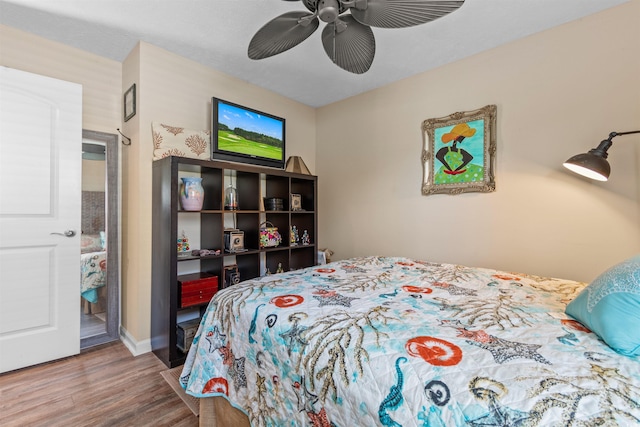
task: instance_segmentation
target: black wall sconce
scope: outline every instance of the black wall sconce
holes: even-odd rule
[[[573,156],[563,163],[563,166],[572,171],[583,176],[596,180],[603,181],[607,181],[610,174],[610,166],[607,160],[608,155],[607,151],[611,147],[613,138],[617,136],[640,133],[640,130],[625,132],[611,132],[606,140],[604,140],[595,148],[590,150],[586,153],[578,154]]]

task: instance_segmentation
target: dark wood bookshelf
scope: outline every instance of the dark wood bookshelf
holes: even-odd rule
[[[183,364],[186,356],[177,346],[177,325],[182,312],[189,310],[188,316],[202,316],[209,302],[186,309],[179,308],[179,265],[192,267],[190,273],[204,273],[218,276],[218,282],[222,288],[224,266],[236,263],[241,281],[263,276],[267,269],[274,274],[279,264],[286,271],[317,265],[317,176],[292,173],[279,169],[219,161],[208,161],[172,156],[153,162],[152,263],[151,342],[154,354],[170,368]],[[191,249],[221,250],[219,255],[178,257],[177,242],[181,218],[198,223],[200,247]],[[180,178],[185,175],[192,176],[200,175],[205,193],[203,209],[199,211],[184,211],[179,206]],[[236,227],[244,232],[244,244],[246,252],[226,253],[224,244],[225,215],[234,215]],[[266,220],[277,227],[283,242],[277,247],[259,248],[260,225]],[[224,193],[230,175],[238,194],[239,210],[232,211],[224,210]],[[310,245],[290,246],[290,228],[295,225],[298,230],[307,230],[310,237]],[[263,210],[262,199],[270,197],[283,198],[284,211]],[[302,210],[290,210],[290,193],[301,194]]]

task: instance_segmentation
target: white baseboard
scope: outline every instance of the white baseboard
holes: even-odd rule
[[[120,326],[120,334],[121,340],[133,356],[138,356],[142,354],[147,353],[152,351],[151,344],[151,340],[149,339],[138,341],[127,331],[124,327]]]

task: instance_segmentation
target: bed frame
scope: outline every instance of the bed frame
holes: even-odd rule
[[[230,405],[227,399],[219,397],[200,398],[199,421],[199,427],[250,427],[250,423],[248,418],[244,413]]]

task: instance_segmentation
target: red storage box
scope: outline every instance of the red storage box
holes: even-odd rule
[[[218,277],[213,275],[209,275],[205,273],[196,273],[180,276],[178,282],[180,295],[179,302],[180,309],[181,308],[200,305],[210,302],[209,301],[218,290]]]

